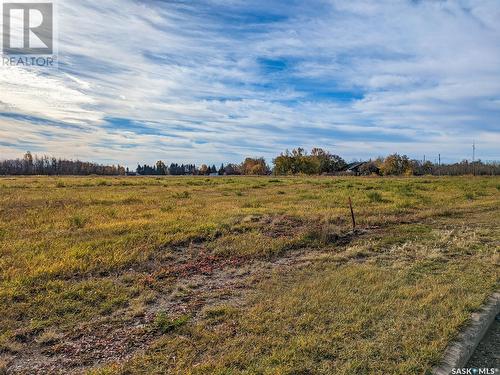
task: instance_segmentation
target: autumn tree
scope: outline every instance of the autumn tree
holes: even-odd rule
[[[156,162],[156,174],[160,175],[164,175],[168,174],[168,169],[163,161],[160,160]]]
[[[411,175],[414,173],[414,167],[409,158],[405,155],[400,155],[396,153],[386,157],[380,168],[382,174],[385,175],[404,175],[402,174]]]
[[[345,168],[346,164],[344,159],[337,155],[332,155],[331,153],[320,148],[313,148],[311,151],[311,158],[315,160],[318,165],[317,173],[321,174],[324,173],[331,173],[340,171]]]
[[[202,164],[199,170],[199,174],[202,175],[206,175],[210,173],[209,171],[209,167],[205,164]]]
[[[301,148],[293,149],[291,153],[287,150],[283,153],[273,160],[275,174],[297,174],[301,173],[310,175],[314,174],[331,173],[342,170],[346,165],[345,161],[340,156],[332,154],[320,148],[313,148],[309,156],[302,147]]]
[[[265,175],[269,173],[269,168],[266,163],[264,158],[246,158],[242,164],[241,167],[242,173],[246,175]]]
[[[230,163],[229,165],[228,163],[224,169],[224,173],[227,175],[240,175],[242,174],[240,165]]]

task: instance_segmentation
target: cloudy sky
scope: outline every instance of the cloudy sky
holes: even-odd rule
[[[393,152],[405,153],[415,158],[435,160],[440,152],[445,162],[471,158],[472,139],[476,141],[479,158],[500,161],[500,0],[415,1],[271,0],[59,0],[57,4],[59,69],[34,69],[0,66],[0,158],[20,156],[25,151],[129,165],[161,159],[170,162],[236,162],[247,156],[264,156],[269,160],[279,152],[299,146],[309,149],[314,146],[323,147],[350,160],[373,157]]]

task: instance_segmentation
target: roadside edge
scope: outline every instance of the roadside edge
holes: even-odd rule
[[[481,341],[495,319],[496,315],[500,313],[500,292],[495,292],[488,300],[486,304],[478,311],[473,313],[469,324],[463,332],[462,331],[453,342],[449,344],[439,365],[433,368],[432,373],[435,375],[451,375],[452,369],[463,368],[466,364],[474,352],[477,346]]]

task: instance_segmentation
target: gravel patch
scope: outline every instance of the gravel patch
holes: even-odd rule
[[[500,369],[500,316],[499,314],[491,326],[491,327],[477,347],[474,353],[466,366],[469,368],[493,368]]]

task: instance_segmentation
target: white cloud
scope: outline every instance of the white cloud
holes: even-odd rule
[[[47,76],[35,71],[17,67],[3,66],[0,70],[0,96],[1,110],[63,121],[71,123],[81,123],[98,121],[102,115],[98,110],[87,109],[97,102],[93,97],[82,92],[74,85],[55,75]]]
[[[286,147],[315,145],[334,148],[348,157],[367,157],[397,151],[417,156],[441,151],[451,158],[467,157],[469,139],[476,138],[486,159],[500,158],[495,142],[500,128],[500,35],[497,20],[500,13],[500,4],[495,1],[321,1],[291,4],[286,8],[277,1],[202,1],[190,3],[139,2],[128,0],[79,1],[66,0],[59,5],[59,35],[60,71],[47,74],[13,68],[0,70],[0,111],[18,113],[87,127],[84,134],[77,128],[62,133],[54,124],[20,124],[13,120],[2,120],[0,129],[9,139],[0,150],[11,154],[25,148],[22,140],[26,138],[48,152],[92,159],[124,161],[132,166],[137,161],[159,158],[180,161],[235,161],[246,155],[272,156]],[[146,123],[152,131],[144,135],[123,127],[111,129],[105,118],[124,118]],[[263,59],[283,61],[286,65],[283,71],[262,63]]]

